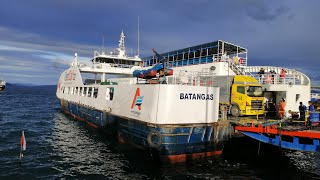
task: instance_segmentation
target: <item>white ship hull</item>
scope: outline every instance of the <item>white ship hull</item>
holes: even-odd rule
[[[118,136],[120,140],[139,147],[151,152],[162,160],[169,163],[184,162],[190,159],[194,159],[221,154],[224,142],[228,139],[228,135],[230,131],[230,124],[218,122],[219,91],[219,87],[212,87],[192,85],[172,84],[136,84],[133,78],[122,78],[132,83],[123,83],[112,85],[103,85],[97,84],[87,85],[83,85],[80,72],[77,67],[73,67],[63,73],[60,77],[57,92],[57,96],[60,100],[63,111],[77,119],[84,121],[93,127],[103,129],[109,133]]]

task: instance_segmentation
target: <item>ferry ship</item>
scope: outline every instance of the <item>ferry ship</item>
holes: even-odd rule
[[[4,90],[6,86],[6,81],[2,80],[0,80],[0,91],[4,91]]]
[[[170,76],[171,69],[166,69],[165,62],[156,64],[156,68],[150,69],[144,72],[156,72],[140,77],[133,77],[133,72],[141,69],[142,61],[138,56],[130,57],[126,54],[124,43],[124,32],[120,36],[119,46],[116,54],[108,54],[95,52],[92,60],[92,65],[79,64],[76,53],[74,60],[69,69],[65,70],[60,76],[56,94],[60,102],[62,110],[73,117],[86,123],[93,127],[102,129],[108,133],[117,136],[120,142],[124,142],[145,150],[155,157],[159,158],[162,162],[177,163],[221,154],[224,142],[228,139],[231,126],[228,122],[219,121],[219,87],[213,87],[213,75],[209,72],[176,72],[176,76]],[[114,74],[123,76],[121,78],[111,78]]]

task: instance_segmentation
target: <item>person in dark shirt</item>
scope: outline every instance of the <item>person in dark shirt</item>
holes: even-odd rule
[[[277,111],[275,102],[271,102],[269,108],[269,117],[272,119],[276,119],[277,114],[276,116],[277,113],[275,112]]]
[[[264,83],[264,76],[265,72],[264,68],[261,68],[259,72],[258,73],[260,77],[260,82]]]
[[[265,71],[264,68],[261,68],[258,74],[260,75],[260,78],[264,73],[265,75]]]
[[[302,104],[304,103],[300,102],[299,108],[300,118],[301,121],[305,120],[305,118],[306,106]]]

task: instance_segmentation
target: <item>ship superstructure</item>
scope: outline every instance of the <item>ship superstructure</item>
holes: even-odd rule
[[[303,102],[305,105],[310,99],[310,78],[303,73],[297,70],[284,67],[266,66],[248,66],[248,52],[246,48],[221,40],[216,41],[199,45],[168,52],[160,54],[168,61],[167,66],[173,69],[175,74],[176,70],[193,71],[207,71],[212,73],[217,77],[225,77],[225,83],[229,84],[230,78],[226,78],[229,76],[242,75],[250,76],[256,79],[263,88],[265,100],[264,104],[273,103],[279,104],[282,97],[286,100],[286,112],[288,116],[289,109],[290,110],[298,113],[299,102]],[[159,61],[157,57],[153,55],[154,56],[149,56],[142,59],[145,67],[152,66]],[[264,74],[259,73],[263,67]],[[284,71],[284,75],[285,76],[280,72]]]
[[[91,66],[89,66],[85,64],[78,64],[79,66],[79,70],[84,73],[86,72],[90,73],[94,72],[98,73],[102,75],[108,74],[121,75],[132,76],[132,72],[136,69],[137,69],[141,68],[142,64],[142,62],[138,55],[133,56],[129,56],[126,52],[125,43],[125,36],[123,32],[123,30],[120,35],[120,38],[118,47],[115,52],[105,53],[103,50],[102,52],[94,51],[94,55],[91,61],[92,62]],[[77,63],[79,62],[74,62]]]

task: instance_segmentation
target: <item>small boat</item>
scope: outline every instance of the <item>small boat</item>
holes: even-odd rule
[[[0,80],[0,91],[4,91],[4,90],[6,86],[6,81],[2,80]]]
[[[310,128],[305,125],[289,123],[285,121],[281,121],[269,122],[261,124],[256,124],[252,123],[251,125],[241,125],[235,126],[235,130],[245,135],[258,141],[277,146],[284,149],[289,149],[294,150],[314,152],[320,152],[320,135],[319,116],[318,112],[315,112],[312,120],[311,121],[313,125]]]

